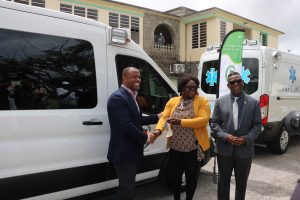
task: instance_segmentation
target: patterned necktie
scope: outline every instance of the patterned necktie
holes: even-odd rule
[[[233,110],[233,116],[234,126],[234,130],[237,130],[238,126],[238,105],[237,101],[238,97],[234,97]]]

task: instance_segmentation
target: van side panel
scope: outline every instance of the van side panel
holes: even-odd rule
[[[300,110],[300,74],[299,76],[300,68],[300,56],[295,55],[282,52],[277,53],[281,55],[279,60],[274,59],[274,64],[270,67],[273,71],[273,76],[272,74],[273,81],[271,82],[272,92],[270,95],[269,120],[270,121],[281,121],[285,117],[286,117],[289,112],[293,111]]]
[[[26,199],[35,200],[64,199],[108,189],[117,186],[118,181],[111,165],[106,158],[110,136],[110,130],[107,112],[107,100],[110,94],[119,88],[121,81],[121,72],[124,67],[134,64],[139,68],[144,77],[137,101],[144,115],[160,113],[169,99],[178,95],[175,88],[162,71],[140,47],[132,41],[126,44],[111,44],[110,27],[89,19],[50,10],[17,4],[5,1],[0,1],[0,93],[9,89],[6,83],[10,82],[9,91],[13,96],[0,95],[0,124],[1,128],[0,137],[0,198],[5,199]],[[163,135],[154,143],[144,147],[145,158],[141,165],[136,178],[137,181],[147,181],[151,178],[156,178],[160,171],[165,165],[167,150],[165,146],[167,138]],[[42,87],[49,92],[49,101],[47,106],[39,107],[36,100],[41,98],[33,92]],[[18,103],[16,96],[20,97],[25,88],[32,101],[31,107],[25,107]],[[153,130],[155,125],[142,127],[149,131]],[[18,104],[14,106],[8,105],[7,97],[11,97],[10,103]],[[6,109],[2,108],[4,98]]]
[[[18,199],[92,184],[101,183],[93,190],[95,191],[107,188],[107,174],[106,176],[107,162],[106,155],[108,146],[109,134],[109,125],[106,112],[107,92],[106,36],[105,30],[101,28],[71,21],[61,19],[53,17],[37,15],[32,13],[17,11],[10,9],[0,8],[0,29],[12,29],[17,31],[32,32],[40,34],[70,38],[74,38],[86,41],[92,44],[95,58],[96,69],[97,89],[98,98],[96,107],[88,109],[67,109],[45,110],[16,110],[0,111],[0,118],[1,128],[0,155],[1,159],[0,166],[0,184],[1,188],[0,196],[6,199]],[[83,125],[84,121],[100,121],[104,124],[91,126]]]

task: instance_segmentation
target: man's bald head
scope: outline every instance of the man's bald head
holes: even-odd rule
[[[125,68],[124,68],[122,72],[122,78],[124,79],[125,76],[129,76],[127,75],[132,71],[140,71],[135,67],[130,66]]]

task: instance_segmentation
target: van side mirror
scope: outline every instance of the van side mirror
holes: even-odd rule
[[[111,43],[118,44],[127,44],[127,43],[129,40],[128,35],[126,30],[117,28],[112,28],[111,31]]]

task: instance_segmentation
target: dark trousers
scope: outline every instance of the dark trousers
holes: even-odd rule
[[[137,169],[138,164],[114,164],[114,168],[115,168],[119,183],[118,191],[116,196],[116,200],[130,200],[134,198],[135,192],[135,180]]]
[[[189,152],[181,152],[171,149],[170,151],[171,167],[173,178],[173,188],[174,200],[180,200],[180,193],[181,189],[182,179],[183,172],[185,172],[186,180],[186,188],[187,186],[186,195],[186,200],[192,200],[194,195],[195,190],[197,185],[197,180],[199,171],[198,167],[197,154],[197,150],[196,150]]]
[[[300,179],[299,179],[295,189],[291,198],[291,200],[299,200],[300,198]]]
[[[217,155],[218,167],[219,172],[218,181],[218,200],[229,200],[230,198],[230,181],[232,174],[232,173],[234,169],[236,183],[235,200],[245,200],[246,190],[248,177],[250,172],[252,160],[252,158],[239,158],[234,151],[233,155],[228,157],[227,156]]]

